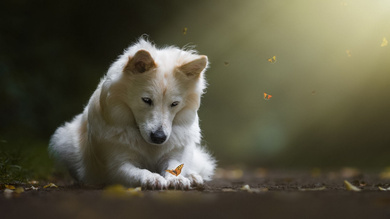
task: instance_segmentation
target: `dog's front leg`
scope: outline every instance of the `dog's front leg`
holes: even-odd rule
[[[136,167],[130,163],[126,163],[121,165],[118,169],[119,173],[113,173],[113,177],[117,179],[116,181],[118,181],[122,184],[132,186],[140,186],[147,189],[166,189],[168,188],[168,184],[166,179],[159,174],[150,172],[149,170],[145,169],[141,169]]]

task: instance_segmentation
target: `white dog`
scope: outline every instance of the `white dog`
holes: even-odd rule
[[[197,111],[200,105],[201,96],[206,85],[204,74],[208,64],[207,56],[199,55],[193,51],[183,50],[173,47],[159,49],[146,40],[141,38],[137,43],[129,47],[111,66],[90,99],[82,114],[78,115],[71,121],[58,128],[51,139],[49,147],[50,151],[58,160],[66,165],[72,175],[79,181],[89,184],[111,184],[118,183],[128,186],[141,186],[147,188],[157,189],[176,188],[187,189],[193,186],[201,185],[212,177],[215,169],[215,160],[200,146],[201,136]],[[181,174],[176,176],[164,170],[174,169],[181,164],[184,164]]]

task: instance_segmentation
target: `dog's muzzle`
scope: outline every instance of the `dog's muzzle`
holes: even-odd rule
[[[167,136],[162,129],[162,127],[161,127],[156,131],[151,133],[150,136],[151,139],[153,143],[157,144],[161,144],[165,142],[167,138]]]

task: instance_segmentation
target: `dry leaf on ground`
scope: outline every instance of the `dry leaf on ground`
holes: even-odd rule
[[[6,189],[15,190],[15,186],[11,185],[9,185],[5,184],[5,187]]]
[[[58,186],[53,183],[50,183],[48,184],[43,187],[44,189],[49,188],[58,188]]]
[[[350,191],[361,191],[361,189],[353,185],[349,182],[346,180],[344,180],[344,184],[347,190]]]
[[[300,191],[322,191],[326,189],[326,187],[324,186],[320,187],[312,188],[299,188]]]

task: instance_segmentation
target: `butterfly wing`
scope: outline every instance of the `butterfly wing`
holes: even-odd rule
[[[273,96],[264,92],[264,99],[266,100],[268,100]]]
[[[179,165],[176,169],[172,170],[164,170],[167,172],[171,173],[173,175],[177,176],[181,173],[182,167],[183,169],[184,164]]]
[[[179,175],[180,174],[182,169],[184,165],[185,164],[182,164],[178,166],[175,170],[176,174]]]
[[[268,59],[266,60],[271,63],[275,63],[276,61],[276,56],[274,56]]]
[[[166,170],[166,172],[168,172],[172,174],[173,175],[177,176],[176,172],[173,170]]]

